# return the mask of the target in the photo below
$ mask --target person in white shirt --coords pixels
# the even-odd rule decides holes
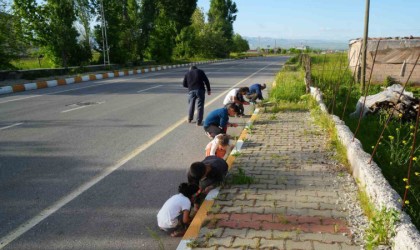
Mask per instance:
[[[244,106],[242,105],[247,105],[250,103],[246,101],[245,102],[244,95],[247,95],[249,91],[249,88],[247,87],[243,87],[241,88],[235,88],[229,91],[224,100],[223,103],[225,106],[229,104],[234,103],[239,107],[239,112],[238,116],[243,116],[244,114]]]
[[[160,229],[169,233],[173,237],[178,237],[183,236],[188,226],[191,221],[190,215],[191,205],[191,200],[196,193],[198,192],[199,188],[196,184],[186,183],[181,183],[178,188],[179,194],[174,195],[167,200],[164,204],[160,210],[157,215],[157,222]]]

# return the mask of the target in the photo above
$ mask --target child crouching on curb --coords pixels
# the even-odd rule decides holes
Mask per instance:
[[[214,137],[214,139],[208,143],[205,149],[206,152],[206,156],[209,156],[214,155],[220,158],[224,159],[225,156],[230,142],[230,136],[225,134],[220,134]]]
[[[167,200],[162,207],[157,215],[157,219],[158,225],[160,229],[169,233],[173,237],[178,237],[183,236],[188,226],[191,221],[190,216],[191,204],[191,200],[194,195],[199,189],[196,184],[186,183],[181,183],[178,188],[179,194],[174,195]]]

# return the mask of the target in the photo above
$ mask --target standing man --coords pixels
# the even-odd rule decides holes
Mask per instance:
[[[195,105],[196,100],[198,99],[197,105],[198,111],[197,117],[197,121],[196,126],[202,126],[204,111],[205,93],[207,88],[207,94],[211,95],[210,83],[206,75],[203,71],[199,69],[195,66],[191,66],[189,70],[186,74],[183,81],[183,86],[188,89],[188,98],[189,108],[188,119],[188,123],[191,123],[194,117]]]

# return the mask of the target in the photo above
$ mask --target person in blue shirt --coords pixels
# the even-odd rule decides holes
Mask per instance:
[[[266,87],[266,84],[261,84],[258,83],[254,84],[249,87],[249,91],[247,95],[246,96],[250,101],[251,102],[255,103],[257,99],[262,100],[264,99],[262,95],[262,89],[263,91]]]
[[[209,113],[204,121],[203,127],[207,136],[212,139],[217,135],[222,133],[226,133],[227,128],[228,126],[232,127],[236,127],[239,125],[235,123],[229,123],[229,116],[233,117],[237,115],[239,113],[239,109],[237,105],[233,103],[230,104],[222,108],[214,110]]]

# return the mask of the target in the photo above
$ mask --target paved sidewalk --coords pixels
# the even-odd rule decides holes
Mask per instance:
[[[259,116],[252,126],[242,147],[241,154],[237,156],[228,175],[227,184],[221,188],[201,227],[198,237],[187,244],[194,249],[355,249],[361,249],[357,226],[352,223],[354,214],[351,210],[359,207],[356,201],[356,185],[345,168],[332,159],[334,153],[326,147],[327,134],[314,124],[309,112],[283,112],[275,114],[264,113]],[[238,184],[238,181],[233,181],[232,176],[240,172],[253,177],[254,184]]]

